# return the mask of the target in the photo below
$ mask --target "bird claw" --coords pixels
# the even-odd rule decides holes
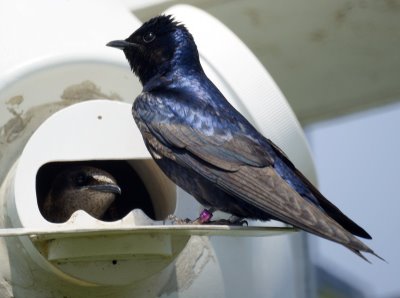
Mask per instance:
[[[188,219],[190,218],[182,219],[177,217],[177,216],[170,214],[172,215],[168,215],[167,220],[171,221],[171,223],[175,225],[175,224],[180,225],[191,224],[192,220]]]

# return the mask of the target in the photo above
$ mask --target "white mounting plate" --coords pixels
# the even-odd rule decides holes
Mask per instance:
[[[274,236],[298,231],[291,227],[272,227],[250,226],[245,227],[241,226],[217,225],[189,225],[156,225],[129,227],[111,228],[103,227],[100,229],[79,229],[67,227],[61,227],[54,229],[34,229],[18,228],[0,229],[0,237],[21,236],[29,236],[35,241],[74,237],[103,236],[110,235],[155,234],[191,235],[200,236],[221,236],[244,237],[259,237]]]
[[[177,251],[176,247],[184,247],[191,236],[220,236],[243,237],[262,237],[279,235],[295,231],[295,229],[286,227],[251,227],[220,225],[188,225],[158,225],[94,229],[73,229],[69,227],[58,229],[37,230],[23,229],[6,229],[0,230],[0,236],[29,236],[32,241],[44,258],[51,262],[55,262],[59,265],[63,263],[69,263],[114,260],[142,260],[151,257],[152,259],[173,258]]]

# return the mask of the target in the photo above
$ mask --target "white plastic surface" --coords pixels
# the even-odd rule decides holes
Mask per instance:
[[[71,106],[56,113],[44,122],[37,131],[33,134],[22,153],[17,165],[14,184],[15,194],[14,199],[16,218],[10,214],[15,226],[29,227],[34,228],[52,227],[56,224],[44,220],[38,209],[36,194],[36,175],[40,167],[47,163],[58,161],[101,160],[148,160],[153,163],[149,154],[143,143],[141,135],[134,123],[131,113],[131,105],[126,103],[98,100],[93,100]],[[160,181],[147,181],[148,187],[154,188],[160,195],[166,190],[156,190],[160,186],[165,184],[166,177],[158,170],[155,175]],[[81,216],[88,215],[82,211]],[[98,225],[93,221],[92,225]],[[171,196],[175,196],[173,191]]]
[[[91,100],[68,107],[54,114],[46,120],[32,136],[26,145],[16,166],[14,178],[8,187],[14,191],[8,199],[8,215],[14,227],[47,229],[56,234],[58,228],[76,229],[89,228],[99,231],[103,228],[133,227],[153,222],[140,210],[132,211],[122,219],[114,222],[101,222],[80,209],[76,211],[66,223],[56,224],[47,221],[40,213],[36,193],[36,176],[41,166],[51,162],[97,160],[126,160],[131,162],[147,189],[151,189],[156,196],[152,198],[155,211],[165,217],[174,212],[176,203],[176,188],[155,165],[145,147],[131,114],[131,104],[105,100]],[[159,236],[162,242],[157,242],[154,237],[143,235],[133,235],[89,237],[78,236],[49,241],[36,246],[27,238],[22,239],[26,249],[37,263],[45,269],[56,272],[63,278],[81,280],[90,283],[115,285],[128,284],[159,272],[172,262],[188,240],[187,234],[173,238],[169,235]],[[92,271],[104,267],[110,267],[108,271],[100,271],[93,276]],[[161,243],[165,246],[156,254],[153,248]],[[137,267],[146,269],[140,270],[131,275],[126,273]],[[155,260],[147,262],[153,249]],[[124,260],[123,263],[112,264],[112,260]],[[140,243],[141,249],[134,243]],[[156,210],[161,207],[165,210]],[[148,172],[153,173],[149,177]]]
[[[106,43],[119,35],[127,36],[141,23],[119,1],[109,0],[71,1],[63,0],[59,1],[45,0],[32,1],[28,0],[5,0],[0,2],[0,34],[2,41],[0,66],[1,72],[0,89],[6,83],[18,79],[7,72],[17,68],[21,70],[34,62],[42,64],[42,60],[51,57],[75,54],[79,56],[83,53],[95,55],[104,48]],[[118,56],[115,52],[109,55]]]

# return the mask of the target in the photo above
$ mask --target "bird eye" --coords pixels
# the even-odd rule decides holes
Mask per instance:
[[[148,32],[143,36],[143,40],[145,43],[149,43],[152,42],[155,38],[156,37],[154,33],[152,32]]]
[[[88,177],[84,173],[80,173],[74,178],[76,179],[74,179],[77,186],[82,186],[86,185],[88,181]]]

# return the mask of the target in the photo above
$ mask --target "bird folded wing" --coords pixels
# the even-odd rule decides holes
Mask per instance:
[[[206,134],[199,130],[186,125],[170,123],[166,124],[162,123],[158,123],[156,127],[153,126],[149,129],[157,136],[161,136],[164,142],[167,142],[169,146],[173,146],[181,149],[185,149],[199,158],[216,167],[228,171],[237,171],[241,166],[246,165],[257,167],[264,167],[273,164],[273,160],[263,149],[260,145],[248,137],[241,135],[231,138],[228,134],[214,133],[210,135]]]
[[[188,165],[195,169],[198,173],[216,184],[222,189],[233,196],[239,198],[248,203],[255,206],[278,219],[297,227],[325,238],[331,240],[341,243],[357,251],[363,251],[372,252],[369,248],[328,216],[320,209],[303,198],[290,187],[275,171],[272,167],[258,168],[247,166],[242,166],[238,171],[230,172],[207,168],[186,156],[181,157],[178,162]]]
[[[367,232],[348,217],[343,213],[333,204],[323,196],[317,188],[297,169],[282,150],[270,140],[267,140],[279,158],[283,159],[288,167],[289,166],[296,175],[318,201],[319,205],[323,208],[328,215],[350,232],[355,235],[368,239],[372,238]]]

